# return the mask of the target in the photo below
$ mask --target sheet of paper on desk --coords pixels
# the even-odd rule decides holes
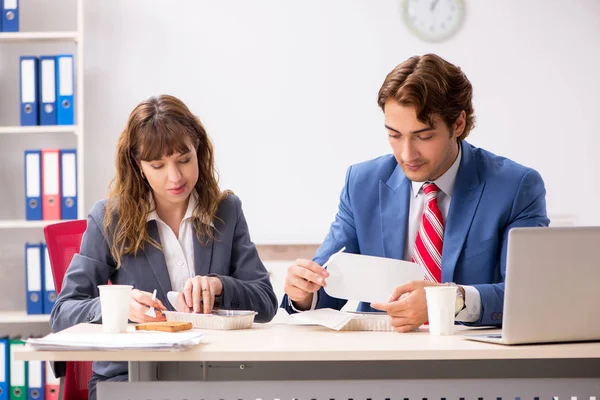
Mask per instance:
[[[369,302],[387,302],[394,289],[398,286],[413,280],[424,280],[424,273],[421,266],[415,263],[400,260],[378,257],[345,253],[340,253],[332,256],[328,262],[327,269],[330,274],[326,281],[325,292],[329,295],[336,298]]]
[[[151,350],[182,350],[188,347],[199,344],[203,336],[203,333],[194,330],[188,331],[171,333],[148,331],[129,332],[114,334],[92,333],[54,333],[41,338],[25,340],[27,344],[35,349],[42,350]]]
[[[342,311],[326,308],[297,313],[290,316],[296,323],[300,322],[304,324],[320,325],[338,331],[342,330],[353,331],[392,331],[395,329],[391,326],[389,317],[386,313],[374,312],[352,312]]]
[[[355,317],[353,314],[328,308],[313,310],[290,315],[292,319],[303,323],[319,325],[338,331],[344,327],[349,321]]]

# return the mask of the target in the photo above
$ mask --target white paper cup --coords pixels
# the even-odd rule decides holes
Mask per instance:
[[[453,334],[454,328],[455,308],[457,289],[455,286],[426,286],[425,288],[428,312],[429,326],[429,333],[436,335],[449,335]]]
[[[103,332],[108,333],[121,333],[126,332],[128,321],[128,311],[131,293],[130,293],[133,288],[131,285],[99,285],[102,319]]]

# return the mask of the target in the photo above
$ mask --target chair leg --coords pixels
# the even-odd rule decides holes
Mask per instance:
[[[61,400],[66,400],[65,397],[64,391],[65,389],[65,378],[64,376],[60,378],[59,394],[58,399]]]

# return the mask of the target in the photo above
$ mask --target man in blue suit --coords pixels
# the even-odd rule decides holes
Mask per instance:
[[[534,170],[469,144],[465,140],[474,125],[471,84],[460,68],[432,54],[410,58],[396,67],[386,78],[379,92],[378,103],[385,115],[385,125],[393,154],[351,166],[348,170],[337,214],[328,234],[313,260],[298,260],[288,268],[282,305],[289,313],[318,308],[341,309],[347,301],[328,296],[323,289],[328,273],[321,266],[335,252],[346,246],[346,252],[412,261],[422,264],[427,280],[410,282],[397,287],[387,303],[359,303],[358,311],[386,311],[391,317],[391,323],[398,332],[408,332],[427,322],[427,307],[424,286],[457,284],[456,320],[473,325],[501,325],[502,319],[508,231],[515,227],[547,226],[550,222],[546,215],[545,188],[541,176]]]

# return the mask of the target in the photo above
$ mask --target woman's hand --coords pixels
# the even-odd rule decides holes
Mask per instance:
[[[223,291],[223,285],[221,281],[218,277],[196,276],[186,281],[183,291],[184,298],[187,306],[195,312],[207,314],[211,312],[214,305],[215,297],[221,295]]]
[[[131,292],[131,296],[129,306],[128,319],[134,322],[140,323],[149,322],[166,321],[166,317],[160,311],[166,310],[166,308],[159,299],[152,301],[152,293],[141,291],[134,288]],[[145,314],[152,305],[156,311],[156,319]]]

